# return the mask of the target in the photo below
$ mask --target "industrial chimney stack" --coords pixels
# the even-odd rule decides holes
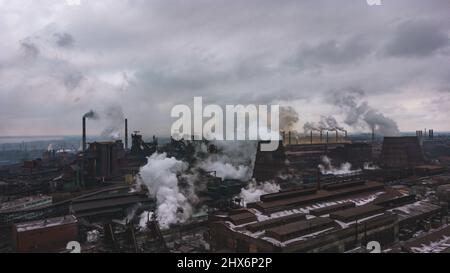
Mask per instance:
[[[125,119],[125,150],[129,149],[128,148],[128,119]]]
[[[86,150],[86,117],[83,117],[82,122],[82,152],[84,153]]]
[[[375,143],[375,126],[372,126],[372,144]]]

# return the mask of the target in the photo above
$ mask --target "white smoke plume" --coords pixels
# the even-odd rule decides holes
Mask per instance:
[[[370,129],[374,128],[376,132],[384,136],[398,136],[400,133],[397,123],[392,119],[387,117],[382,113],[370,106],[367,101],[362,101],[365,95],[363,90],[355,88],[352,88],[348,90],[334,91],[329,101],[329,102],[342,110],[346,116],[345,122],[346,124],[355,128]]]
[[[235,167],[230,163],[226,163],[219,161],[211,161],[209,158],[208,160],[200,164],[200,168],[208,172],[215,172],[217,177],[221,178],[223,180],[231,179],[244,181],[249,179],[253,173],[249,167],[242,165]]]
[[[242,189],[239,197],[241,198],[244,204],[244,205],[260,201],[260,197],[267,194],[276,193],[280,191],[280,186],[274,183],[269,182],[265,182],[261,184],[259,184],[254,181],[252,181],[247,187]]]
[[[323,164],[319,164],[319,168],[322,174],[327,175],[343,175],[348,174],[353,172],[351,163],[344,163],[338,168],[337,169],[334,165],[333,167],[332,160],[328,157],[323,155],[322,160]]]
[[[243,181],[247,181],[251,179],[257,151],[257,142],[245,141],[215,141],[211,143],[216,146],[219,151],[213,154],[209,154],[198,163],[198,167],[208,172],[216,172],[216,175],[224,180],[229,179],[234,179]],[[205,147],[201,146],[197,148],[197,153],[201,153],[205,154]]]
[[[312,122],[309,122],[305,123],[303,127],[305,135],[306,134],[307,134],[312,131],[315,131],[320,132],[321,130],[320,126]]]
[[[313,122],[309,122],[305,123],[303,128],[305,134],[309,133],[312,131],[322,132],[325,131],[345,131],[344,128],[340,127],[339,124],[336,119],[332,116],[321,116],[321,120],[317,123]]]
[[[157,199],[157,208],[156,212],[158,222],[161,228],[165,229],[169,228],[171,224],[183,223],[191,217],[192,213],[192,207],[184,193],[180,191],[178,176],[186,171],[188,168],[187,164],[174,158],[168,158],[166,154],[155,154],[148,158],[148,164],[140,169],[140,182],[146,185],[151,196]]]
[[[104,118],[107,120],[108,124],[106,128],[102,131],[101,136],[108,139],[116,140],[120,139],[122,129],[124,126],[125,115],[124,115],[122,107],[119,105],[114,105],[107,107],[104,113]]]
[[[139,220],[139,228],[141,232],[147,231],[148,227],[147,228],[147,223],[152,220],[153,214],[154,213],[147,211],[145,211],[140,215]]]
[[[297,129],[295,128],[298,123],[300,118],[299,115],[296,110],[292,107],[281,107],[280,110],[280,130],[285,132],[294,131]]]
[[[378,166],[372,163],[368,162],[367,162],[363,164],[365,165],[364,166],[363,169],[366,170],[376,170],[381,169]]]

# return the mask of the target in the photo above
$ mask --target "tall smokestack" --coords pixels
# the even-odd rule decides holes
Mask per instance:
[[[86,150],[86,117],[83,117],[82,122],[82,148],[83,154]]]
[[[125,119],[125,148],[127,151],[128,147],[128,119]]]
[[[313,131],[311,131],[310,135],[310,139],[312,145],[313,143]]]
[[[372,126],[372,143],[376,142],[375,141],[375,126]]]
[[[320,143],[323,143],[323,132],[324,131],[320,130]]]

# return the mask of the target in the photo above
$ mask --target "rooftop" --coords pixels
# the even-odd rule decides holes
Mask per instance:
[[[61,226],[71,224],[75,224],[78,222],[76,217],[72,215],[67,216],[48,219],[29,222],[25,223],[17,224],[15,226],[17,232],[22,232],[36,230],[43,229],[51,227]]]

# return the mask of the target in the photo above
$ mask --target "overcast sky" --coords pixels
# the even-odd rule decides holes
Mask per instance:
[[[313,1],[265,0],[156,0],[0,0],[0,135],[48,135],[79,134],[82,115],[92,109],[104,116],[113,109],[122,111],[130,120],[131,129],[158,135],[169,133],[171,124],[170,111],[173,105],[192,102],[194,96],[203,96],[207,103],[224,104],[260,104],[277,103],[295,108],[300,115],[299,129],[306,122],[318,121],[321,115],[333,115],[346,128],[344,110],[329,102],[335,93],[344,95],[358,89],[357,103],[365,102],[384,115],[396,121],[401,131],[413,131],[420,129],[450,130],[450,0],[383,0],[383,6],[368,6],[365,0],[317,0]],[[89,133],[100,133],[109,122],[104,119],[89,122]]]

